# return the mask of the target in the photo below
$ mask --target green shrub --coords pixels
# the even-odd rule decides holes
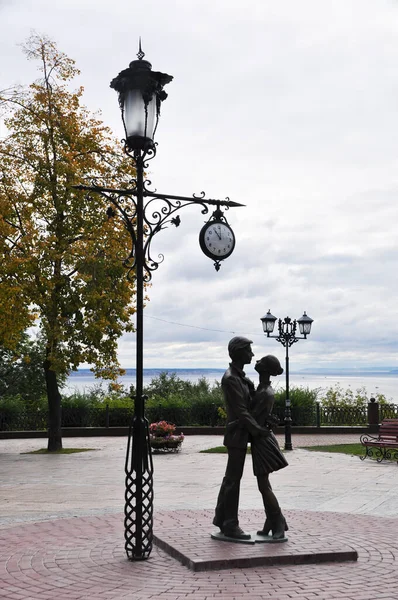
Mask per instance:
[[[177,426],[187,424],[187,413],[188,415],[187,405],[183,397],[175,394],[170,394],[167,398],[158,398],[156,397],[148,400],[146,404],[146,416],[149,422],[166,421],[174,423]]]
[[[43,364],[45,356],[45,349],[42,339],[31,340],[27,334],[23,334],[21,339],[14,351],[9,350],[0,345],[0,397],[15,397],[19,396],[24,402],[26,406],[33,409],[42,408],[46,395],[46,385]],[[65,382],[66,377],[59,377],[59,385],[62,386]]]
[[[289,395],[291,402],[292,406],[303,408],[311,408],[315,406],[318,398],[319,389],[312,390],[307,387],[291,387],[289,390]],[[284,407],[286,399],[286,390],[285,389],[281,390],[275,390],[275,407]]]
[[[144,394],[148,395],[149,398],[157,396],[162,398],[166,398],[172,395],[178,395],[186,392],[191,387],[191,383],[180,378],[175,373],[161,372],[158,377],[154,377],[148,385],[144,387]]]
[[[366,407],[370,400],[370,394],[366,391],[365,387],[358,388],[354,391],[350,388],[344,389],[338,384],[326,389],[321,389],[319,395],[319,401],[323,407]],[[384,405],[388,404],[389,402],[384,394],[378,393],[373,396],[379,404]]]
[[[63,408],[83,409],[83,410],[93,406],[97,406],[101,401],[98,391],[94,387],[88,391],[81,392],[77,391],[71,394],[62,396],[62,404]]]
[[[115,395],[111,396],[105,395],[103,402],[104,405],[108,405],[110,409],[133,409],[134,405],[134,401],[131,397],[127,396],[119,396]]]
[[[226,415],[223,396],[220,381],[213,385],[204,377],[195,382],[181,380],[175,373],[165,372],[154,378],[143,390],[148,397],[145,407],[146,417],[150,423],[164,420],[180,426],[204,426],[225,425]],[[354,391],[337,385],[330,388],[311,390],[307,387],[291,387],[290,392],[292,421],[294,425],[315,425],[317,401],[322,405],[321,413],[322,424],[343,425],[367,423],[367,404],[370,399],[364,387]],[[94,386],[87,391],[63,394],[62,403],[63,426],[76,427],[82,426],[95,427],[129,425],[133,414],[134,400],[123,387],[117,390],[110,388],[106,392],[99,386]],[[47,403],[44,397],[33,402],[28,401],[25,397],[16,394],[0,397],[0,429],[45,429],[47,425]],[[383,418],[397,416],[397,406],[389,404],[384,395],[378,393],[375,398],[381,406],[381,414]],[[279,416],[281,424],[284,419],[286,393],[284,389],[275,391],[275,403],[273,412]]]
[[[100,403],[99,394],[99,390],[94,387],[87,391],[82,392],[78,391],[62,397],[62,427],[89,427],[98,425],[98,419],[95,414],[95,410]]]
[[[17,422],[20,416],[25,410],[24,402],[20,396],[9,396],[0,398],[0,429],[2,429],[1,422],[6,423],[10,425]],[[13,427],[8,427],[6,428],[10,429]]]
[[[382,403],[380,409],[380,420],[387,419],[394,419],[398,418],[398,406],[394,404]]]
[[[216,404],[211,396],[206,398],[204,397],[199,398],[191,403],[190,408],[190,420],[192,425],[205,426],[213,426],[226,423],[217,410],[223,406],[219,404]]]
[[[291,416],[293,425],[305,426],[316,425],[316,408],[318,393],[318,389],[312,390],[307,387],[292,387],[289,391],[289,395],[291,402]],[[285,416],[286,394],[286,389],[281,390],[276,390],[275,395],[275,401],[274,408],[272,412],[278,416],[282,425]]]
[[[225,423],[218,413],[218,408],[223,406],[223,398],[220,384],[211,385],[209,381],[204,377],[195,382],[181,380],[175,373],[161,373],[158,377],[154,378],[144,391],[149,397],[146,403],[146,414],[149,421],[154,422],[161,420],[171,421],[177,425],[192,425],[207,426]]]
[[[213,387],[206,378],[202,378],[195,382],[183,381],[174,374],[163,373],[154,379],[145,390],[149,397],[146,403],[146,414],[149,422],[164,420],[173,422],[177,425],[206,426],[224,425],[226,416],[223,395],[220,383],[216,381]],[[294,413],[295,423],[300,425],[311,424],[315,421],[315,415],[318,390],[309,390],[309,388],[293,388],[289,391]],[[275,410],[283,422],[286,392],[283,390],[276,393]]]
[[[19,396],[9,396],[0,398],[0,431],[21,430],[31,430],[46,429],[47,425],[47,411],[39,407],[33,409],[31,408],[26,408],[24,400]]]

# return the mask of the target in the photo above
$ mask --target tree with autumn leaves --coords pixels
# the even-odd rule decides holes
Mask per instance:
[[[128,187],[135,170],[107,127],[81,104],[83,88],[72,91],[67,86],[79,72],[73,60],[58,50],[53,41],[34,34],[23,48],[27,58],[38,62],[41,77],[26,88],[16,87],[0,93],[0,104],[8,134],[0,142],[0,346],[10,350],[16,349],[23,333],[36,323],[45,344],[45,359],[43,364],[49,407],[49,432],[48,449],[52,451],[62,448],[61,425],[61,398],[58,381],[81,363],[90,363],[98,376],[113,379],[121,372],[117,358],[117,342],[122,333],[132,330],[134,287],[126,276],[123,260],[128,244],[128,234],[117,218],[107,218],[107,207],[100,195],[91,195],[74,189],[73,185],[95,181],[97,185]]]

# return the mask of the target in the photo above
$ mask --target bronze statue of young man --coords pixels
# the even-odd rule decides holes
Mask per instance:
[[[243,368],[245,364],[250,364],[254,355],[251,348],[252,341],[246,338],[237,336],[231,339],[228,345],[228,351],[232,362],[222,378],[221,384],[224,396],[227,414],[227,423],[224,444],[228,450],[228,459],[225,474],[221,486],[218,497],[213,524],[219,527],[225,536],[237,539],[250,539],[250,534],[246,534],[239,526],[238,513],[240,483],[243,472],[249,437],[253,439],[262,435],[268,435],[268,429],[259,425],[249,411],[255,390],[254,385],[245,375]]]

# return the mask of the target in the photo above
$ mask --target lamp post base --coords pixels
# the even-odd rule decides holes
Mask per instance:
[[[125,549],[128,559],[134,561],[148,559],[152,550],[153,534],[152,530],[153,524],[153,466],[149,435],[148,421],[144,418],[140,418],[134,415],[132,424],[130,428],[127,448],[125,469],[126,479],[125,504]]]
[[[284,449],[285,451],[289,451],[293,450],[291,436],[291,419],[290,414],[288,414],[290,415],[285,417],[285,442]]]

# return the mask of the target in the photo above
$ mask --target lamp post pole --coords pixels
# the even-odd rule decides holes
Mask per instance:
[[[136,234],[135,253],[136,303],[136,392],[134,400],[134,413],[132,422],[130,427],[125,469],[126,480],[125,501],[125,546],[128,557],[134,560],[144,559],[148,557],[152,548],[153,492],[153,466],[149,439],[148,422],[144,417],[145,411],[143,389],[143,320],[144,298],[144,239],[143,158],[141,150],[135,150],[134,155],[136,170]],[[132,440],[131,454],[129,446]]]
[[[285,422],[285,450],[293,450],[291,438],[291,425],[292,421],[291,414],[291,405],[289,383],[289,348],[301,339],[306,339],[310,333],[313,320],[304,313],[302,317],[298,320],[287,317],[278,320],[278,335],[271,335],[277,318],[272,315],[269,310],[265,316],[261,318],[263,325],[263,329],[267,336],[275,339],[285,347],[285,368],[286,388],[285,411],[284,424]],[[297,327],[298,323],[302,337],[296,335]]]
[[[150,62],[145,61],[140,42],[138,60],[134,61],[111,82],[111,86],[117,91],[126,135],[124,150],[134,163],[136,174],[132,189],[112,189],[94,185],[73,186],[79,189],[100,194],[110,205],[107,212],[109,218],[119,215],[131,238],[131,249],[123,264],[128,269],[127,276],[135,281],[136,287],[136,394],[134,398],[134,411],[128,437],[125,466],[125,550],[129,560],[143,560],[149,558],[152,549],[153,535],[153,465],[148,422],[145,416],[145,396],[143,392],[143,357],[144,337],[143,330],[144,286],[151,281],[152,271],[156,270],[165,258],[161,255],[154,259],[151,255],[151,243],[154,235],[169,225],[179,226],[181,221],[177,212],[182,208],[193,205],[200,206],[202,214],[209,214],[209,206],[214,206],[215,210],[200,232],[199,242],[204,254],[213,259],[216,270],[220,270],[220,262],[232,254],[235,244],[234,234],[221,208],[240,207],[244,205],[231,201],[206,198],[204,193],[189,197],[151,192],[143,174],[149,162],[156,154],[156,146],[153,140],[160,114],[160,106],[167,96],[162,87],[173,79],[170,75],[152,71]]]
[[[285,375],[286,387],[285,410],[285,450],[292,450],[291,431],[291,421],[292,423],[291,414],[291,406],[289,386],[289,346],[288,342],[285,346]]]

